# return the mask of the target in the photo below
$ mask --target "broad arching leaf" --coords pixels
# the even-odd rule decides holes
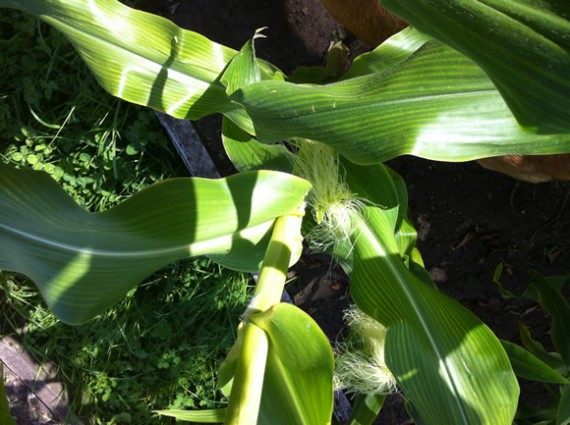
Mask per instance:
[[[564,295],[562,291],[557,288],[553,282],[556,279],[549,279],[535,272],[531,284],[536,290],[538,294],[538,299],[541,305],[550,315],[552,320],[550,332],[553,344],[557,351],[561,356],[566,365],[567,371],[570,372],[570,304]]]
[[[221,423],[224,421],[226,410],[224,407],[219,409],[203,410],[159,410],[154,412],[160,415],[165,416],[172,417],[182,421],[186,421],[192,423]]]
[[[402,214],[393,199],[399,195],[389,173],[382,170],[384,166],[356,167],[347,168],[347,180],[352,190],[374,204],[366,207],[358,224],[357,231],[352,238],[354,267],[352,274],[351,294],[359,308],[388,328],[385,346],[386,363],[416,413],[425,423],[443,425],[471,424],[510,425],[515,414],[518,398],[518,385],[505,351],[492,331],[468,310],[452,299],[437,291],[431,282],[425,282],[427,273],[420,273],[420,268],[402,255],[402,249],[395,236]],[[376,185],[368,185],[373,180]]]
[[[310,186],[306,181],[287,174],[267,171],[244,173],[226,179],[212,180],[196,178],[173,179],[149,187],[116,207],[102,213],[90,213],[78,206],[46,173],[0,166],[0,268],[25,274],[35,282],[49,306],[60,319],[69,323],[81,323],[100,313],[124,296],[126,292],[155,270],[177,259],[195,255],[224,254],[226,258],[217,255],[217,260],[238,266],[242,269],[257,269],[265,248],[258,243],[270,231],[275,218],[298,210]]]
[[[471,58],[487,72],[520,122],[531,130],[568,133],[570,129],[570,1],[561,0],[382,0],[383,5],[409,22],[421,31],[437,38]]]
[[[546,154],[570,151],[570,134],[548,135],[530,133],[520,126],[502,97],[486,74],[467,57],[436,41],[426,41],[425,36],[417,35],[421,42],[414,44],[410,38],[398,35],[396,40],[403,44],[401,51],[393,43],[390,49],[379,49],[366,58],[367,64],[356,64],[350,78],[325,86],[301,85],[277,81],[264,81],[246,86],[232,95],[232,99],[244,105],[253,122],[258,140],[268,143],[295,137],[307,138],[327,144],[354,162],[362,164],[376,163],[401,155],[409,154],[430,159],[450,161],[462,161],[511,153]],[[410,44],[422,46],[412,54],[408,53]],[[384,58],[391,66],[377,66]]]
[[[286,149],[283,145],[270,145],[259,143],[252,136],[225,116],[222,122],[222,142],[227,155],[235,167],[240,171],[247,171],[259,169],[265,169],[288,172],[292,172],[292,165]],[[229,94],[245,85],[261,81],[261,74],[255,56],[254,42],[256,37],[261,37],[259,29],[254,38],[246,43],[232,61],[224,72],[222,79],[227,88]]]
[[[228,99],[224,85],[219,80],[222,72],[237,52],[214,42],[197,33],[182,29],[167,19],[130,8],[115,0],[0,0],[0,7],[16,8],[40,18],[61,31],[72,43],[103,87],[110,93],[125,100],[150,107],[178,118],[196,119],[217,112],[224,112],[231,116],[243,116],[240,111],[241,107]],[[261,73],[267,77],[279,72],[273,67],[260,61]]]
[[[567,384],[568,380],[561,375],[560,372],[543,362],[537,357],[522,347],[508,341],[501,341],[502,344],[506,351],[516,375],[525,379],[540,382],[563,384]]]

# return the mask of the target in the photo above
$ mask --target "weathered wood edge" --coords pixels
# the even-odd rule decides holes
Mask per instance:
[[[55,420],[63,423],[69,419],[69,411],[66,394],[62,384],[56,380],[56,369],[54,365],[50,363],[39,366],[12,336],[4,336],[0,341],[0,359],[4,365],[4,368],[18,378],[20,383],[27,388],[39,401],[38,406],[42,413],[46,413]]]

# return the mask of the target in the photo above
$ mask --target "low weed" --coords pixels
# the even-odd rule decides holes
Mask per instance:
[[[153,416],[152,409],[165,409],[220,408],[226,401],[218,391],[215,380],[216,371],[235,338],[235,330],[248,299],[248,281],[244,275],[225,270],[204,258],[180,262],[162,271],[134,290],[114,308],[92,321],[80,326],[69,326],[57,321],[42,305],[39,295],[32,287],[15,279],[3,279],[5,324],[12,329],[17,329],[24,348],[37,358],[54,361],[69,393],[71,409],[85,424],[110,424],[119,423],[158,424],[171,423],[171,419]]]
[[[103,91],[73,49],[60,33],[44,24],[14,11],[4,10],[0,16],[0,148],[0,160],[15,166],[30,167],[47,172],[67,190],[80,204],[93,211],[104,210],[152,183],[184,172],[181,160],[170,146],[167,138],[153,112],[115,99]]]

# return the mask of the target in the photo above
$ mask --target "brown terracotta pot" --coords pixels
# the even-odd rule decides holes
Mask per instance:
[[[383,8],[378,0],[321,0],[321,2],[333,17],[345,27],[359,38],[374,48],[390,36],[409,25],[404,20],[390,13]]]
[[[320,0],[329,12],[346,28],[373,48],[395,33],[406,27],[407,23],[400,18],[390,13],[383,8],[378,0]],[[535,156],[523,155],[510,155],[483,159],[478,162],[486,168],[501,172],[518,179],[531,182],[542,182],[555,179],[570,180],[570,154],[561,154],[559,155],[539,155]]]
[[[553,180],[570,180],[570,154],[560,154],[558,155],[538,155],[534,156],[524,155],[511,155],[496,157],[482,159],[478,161],[483,167],[500,172],[521,180],[537,183]]]

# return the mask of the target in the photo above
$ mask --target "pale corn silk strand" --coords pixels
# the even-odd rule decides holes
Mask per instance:
[[[294,174],[307,179],[313,187],[306,201],[311,208],[317,225],[309,234],[307,238],[312,248],[322,250],[332,247],[349,239],[355,231],[356,222],[364,210],[364,202],[353,193],[346,183],[337,153],[326,145],[308,140],[297,140],[298,153],[295,157]],[[370,394],[384,394],[396,392],[396,381],[386,365],[384,358],[384,344],[386,333],[385,327],[354,307],[345,312],[345,319],[351,330],[351,335],[338,349],[335,371],[335,386],[352,392]]]
[[[345,243],[355,231],[355,218],[359,217],[364,209],[364,203],[350,189],[344,179],[343,171],[340,165],[338,155],[335,151],[324,144],[307,140],[297,140],[296,143],[299,149],[295,157],[294,174],[304,178],[312,184],[312,189],[308,197],[307,202],[311,209],[317,226],[311,230],[307,237],[308,242],[313,249],[322,251],[341,243]]]
[[[355,393],[372,394],[387,394],[396,392],[396,380],[386,365],[384,354],[385,340],[387,329],[381,324],[353,306],[353,307],[345,312],[345,320],[349,326],[351,331],[350,335],[346,341],[338,346],[335,367],[335,387]]]

